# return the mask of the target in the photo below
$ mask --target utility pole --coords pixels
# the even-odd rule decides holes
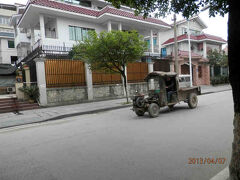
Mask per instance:
[[[192,87],[192,67],[191,52],[191,48],[190,35],[191,35],[190,32],[190,24],[189,19],[187,20],[188,24],[188,40],[189,54],[189,65],[190,79],[190,87]]]
[[[178,59],[178,49],[177,38],[177,34],[176,19],[176,15],[175,13],[173,18],[174,22],[174,54],[175,68],[175,72],[177,73],[177,77],[179,74]]]

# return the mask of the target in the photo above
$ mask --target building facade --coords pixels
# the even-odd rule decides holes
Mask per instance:
[[[189,22],[185,20],[177,22],[177,36],[178,58],[177,56],[178,61],[179,67],[178,67],[180,75],[185,75],[190,74],[189,63],[189,38],[190,40],[190,46],[192,65],[192,77],[194,85],[210,85],[210,67],[208,63],[207,54],[209,50],[215,50],[222,51],[222,45],[226,43],[226,41],[220,37],[204,33],[203,30],[207,28],[203,21],[197,16],[190,19]],[[174,46],[173,29],[163,32],[162,38],[163,42],[162,44],[162,48],[165,49],[166,55],[165,59],[166,57],[169,62],[170,70],[174,71]],[[189,26],[190,35],[188,38],[188,22]]]
[[[14,37],[15,39],[14,27],[12,26],[10,26],[10,20],[13,15],[17,13],[15,5],[0,4],[0,63],[3,64],[15,64],[15,63],[17,59],[17,52],[15,46]]]

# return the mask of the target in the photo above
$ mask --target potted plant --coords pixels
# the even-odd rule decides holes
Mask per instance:
[[[18,89],[23,92],[29,99],[29,102],[34,103],[34,102],[38,102],[39,96],[39,90],[38,86],[34,85],[30,86],[25,86]]]

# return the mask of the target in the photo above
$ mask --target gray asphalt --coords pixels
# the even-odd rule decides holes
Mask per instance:
[[[0,180],[117,180],[202,180],[209,179],[223,169],[229,164],[231,152],[232,135],[233,109],[232,97],[231,91],[223,92],[200,96],[198,109],[189,110],[185,103],[176,106],[174,111],[170,112],[165,107],[161,111],[161,115],[157,118],[149,118],[147,114],[143,117],[138,117],[128,108],[110,111],[102,113],[81,116],[60,120],[8,129],[0,130]],[[189,158],[226,158],[225,164],[189,164]]]

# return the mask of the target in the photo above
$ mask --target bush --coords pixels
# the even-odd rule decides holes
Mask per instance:
[[[37,102],[39,98],[39,90],[38,86],[34,85],[30,86],[27,86],[19,88],[19,90],[23,92],[23,93],[29,97],[29,99],[35,101],[33,102]]]
[[[229,83],[229,79],[228,76],[215,76],[217,77],[212,77],[211,79],[211,83],[212,85],[225,84]]]

